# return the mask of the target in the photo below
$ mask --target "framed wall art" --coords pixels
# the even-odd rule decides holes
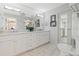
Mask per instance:
[[[56,27],[56,15],[51,15],[50,18],[50,27]]]
[[[35,21],[36,27],[40,27],[40,19],[38,19]]]

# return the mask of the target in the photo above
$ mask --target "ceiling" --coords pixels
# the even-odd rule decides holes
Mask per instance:
[[[4,6],[12,7],[13,8],[20,9],[21,11],[21,13],[25,13],[30,15],[33,14],[39,14],[47,11],[58,7],[65,4],[66,3],[3,3],[1,4],[0,2],[0,9],[1,7],[4,8]],[[8,11],[7,9],[6,13]],[[9,11],[10,11],[10,10],[9,9]],[[27,12],[26,13],[26,11],[27,11]],[[14,12],[13,11],[13,13],[14,13]],[[16,13],[15,12],[15,14],[16,14]]]
[[[44,12],[49,10],[52,9],[56,8],[66,3],[24,3],[22,4],[21,5],[29,7],[39,11],[40,12]]]

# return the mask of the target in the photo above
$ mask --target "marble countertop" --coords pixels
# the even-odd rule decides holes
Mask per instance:
[[[29,33],[27,34],[31,33],[35,33],[44,32],[50,32],[48,31],[35,31],[31,32],[0,32],[0,36],[9,35],[15,35],[20,34],[24,34]]]

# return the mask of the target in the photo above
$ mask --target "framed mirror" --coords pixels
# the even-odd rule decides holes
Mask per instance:
[[[32,20],[25,20],[24,22],[26,30],[29,31],[33,31],[34,29],[34,25]]]
[[[15,18],[11,18],[10,17],[6,18],[5,22],[6,20],[5,25],[5,29],[8,31],[15,31],[16,27],[16,19]]]

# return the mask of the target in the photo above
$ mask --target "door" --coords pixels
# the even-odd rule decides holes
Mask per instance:
[[[71,35],[72,37],[71,33],[72,34],[71,32],[72,26],[71,27],[72,23],[72,16],[71,18],[72,14],[72,13],[68,11],[64,12],[59,14],[59,41],[57,42],[64,43],[71,44]]]

